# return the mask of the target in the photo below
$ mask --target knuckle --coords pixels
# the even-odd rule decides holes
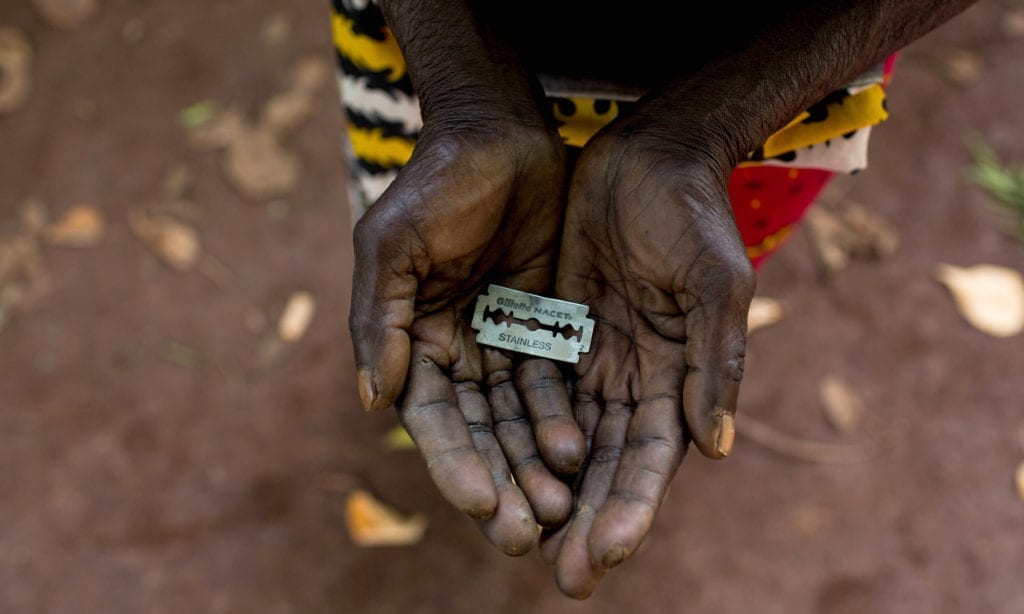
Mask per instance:
[[[618,462],[622,454],[622,450],[620,447],[612,445],[607,445],[594,448],[592,452],[591,461],[593,463],[601,463]]]

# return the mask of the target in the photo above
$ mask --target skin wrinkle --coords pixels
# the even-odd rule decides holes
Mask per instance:
[[[643,496],[633,491],[622,489],[617,489],[613,488],[606,498],[605,502],[615,500],[632,503],[639,503],[648,508],[654,513],[660,506],[660,501],[656,501]],[[661,479],[665,479],[664,474],[657,474]]]
[[[413,404],[403,408],[402,412],[406,420],[414,419],[421,415],[429,414],[442,408],[447,407],[457,407],[456,401],[452,399],[444,399],[446,400],[433,401]]]
[[[466,453],[476,453],[478,449],[473,445],[461,445],[453,448],[442,450],[430,455],[426,460],[426,463],[428,470],[436,466],[439,462],[456,455],[460,455]]]

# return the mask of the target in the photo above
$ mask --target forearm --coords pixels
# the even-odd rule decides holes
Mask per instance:
[[[666,147],[703,159],[712,154],[720,172],[724,174],[748,154],[803,111],[883,59],[951,19],[974,2],[969,0],[947,2],[895,0],[864,2],[816,2],[794,3],[786,14],[766,25],[758,37],[748,44],[694,72],[673,80],[644,98],[628,116],[622,118],[619,128],[625,134],[656,135]]]
[[[420,103],[425,122],[465,123],[510,120],[531,124],[543,121],[538,102],[540,93],[534,82],[524,71],[515,52],[487,30],[468,0],[381,0],[380,5],[386,20],[401,48]]]

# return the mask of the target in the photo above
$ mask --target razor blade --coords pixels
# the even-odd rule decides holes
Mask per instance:
[[[481,344],[554,360],[575,363],[579,362],[579,354],[589,352],[595,322],[588,316],[589,306],[545,297],[513,289],[491,284],[486,294],[478,296],[471,326],[479,332],[475,340]]]

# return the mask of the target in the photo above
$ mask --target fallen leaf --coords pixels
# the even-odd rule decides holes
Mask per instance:
[[[805,221],[819,265],[826,274],[833,275],[843,269],[849,263],[849,257],[838,238],[842,232],[842,226],[837,216],[829,211],[821,207],[811,207],[805,217]]]
[[[385,434],[385,443],[388,450],[393,450],[416,449],[416,444],[406,430],[401,424],[397,424]]]
[[[97,9],[97,0],[33,0],[34,6],[46,21],[57,28],[66,29],[76,28],[89,18]]]
[[[262,336],[257,346],[253,362],[251,375],[256,376],[265,372],[278,363],[284,354],[287,344],[275,331],[266,333]]]
[[[272,15],[267,18],[262,25],[261,30],[261,37],[264,43],[269,46],[276,46],[288,41],[292,31],[292,25],[290,17],[286,13],[280,12]]]
[[[869,461],[884,450],[879,446],[862,443],[852,444],[835,444],[816,441],[795,436],[775,428],[775,427],[745,413],[741,420],[737,420],[737,433],[742,436],[768,449],[787,457],[809,462],[827,464],[855,464]]]
[[[3,313],[5,322],[9,321],[13,313],[26,311],[50,289],[50,277],[44,265],[36,236],[30,232],[22,231],[8,237],[0,236],[0,309]]]
[[[982,60],[979,54],[970,50],[959,48],[950,48],[943,53],[941,58],[946,77],[954,82],[963,84],[976,80],[980,74],[982,67]]]
[[[223,162],[225,174],[233,186],[244,196],[253,201],[264,201],[283,196],[291,192],[297,184],[301,171],[301,166],[297,157],[283,147],[275,131],[261,127],[243,127],[233,139],[228,147]]]
[[[863,422],[866,412],[864,404],[860,398],[846,382],[835,376],[830,375],[824,378],[820,384],[819,391],[823,404],[826,417],[831,426],[841,435],[848,435],[854,432]]]
[[[210,254],[206,253],[200,259],[198,265],[198,270],[206,277],[217,286],[221,288],[227,287],[229,281],[233,274],[229,268],[221,261]]]
[[[410,545],[420,542],[425,532],[428,520],[422,515],[404,516],[378,500],[370,493],[362,489],[355,489],[349,493],[346,500],[345,517],[349,534],[356,546],[365,547]]]
[[[31,84],[30,72],[32,60],[32,50],[28,39],[21,31],[11,27],[0,27],[0,114],[10,113],[18,109],[26,99],[29,93]]]
[[[833,513],[831,509],[820,505],[805,503],[801,503],[792,512],[792,522],[795,529],[804,536],[811,537],[830,527],[833,523]]]
[[[290,70],[288,87],[270,97],[256,117],[252,118],[238,108],[230,108],[210,118],[200,115],[205,121],[197,124],[190,120],[189,138],[194,146],[202,148],[224,148],[222,163],[223,171],[233,187],[249,200],[266,201],[287,195],[296,187],[302,170],[301,160],[282,143],[285,137],[314,113],[319,88],[328,80],[333,71],[330,62],[319,56],[309,56],[298,61]]]
[[[1022,500],[1024,500],[1024,461],[1018,465],[1015,476],[1015,480],[1018,497]]]
[[[840,218],[845,228],[844,244],[847,251],[852,257],[865,260],[879,260],[890,256],[896,252],[899,244],[898,233],[892,225],[877,213],[864,206],[856,204],[851,204],[841,209]]]
[[[276,133],[290,130],[300,124],[315,111],[315,100],[304,92],[291,90],[273,96],[265,105],[262,116],[263,125],[271,131]]]
[[[936,269],[936,278],[947,287],[966,321],[979,330],[995,337],[1011,337],[1024,330],[1024,282],[1019,272],[1005,267],[983,264],[967,267],[961,267],[941,262]]]
[[[252,309],[247,311],[244,317],[244,321],[247,329],[254,334],[262,333],[266,328],[267,324],[267,318],[262,312],[256,309]]]
[[[756,297],[752,300],[748,314],[748,334],[758,329],[775,323],[781,320],[784,314],[783,306],[780,300],[763,297]]]
[[[248,129],[244,114],[241,110],[235,107],[229,107],[208,120],[192,127],[187,133],[187,137],[192,146],[201,149],[211,149],[225,147],[229,145],[243,132]]]
[[[283,133],[293,130],[314,113],[317,101],[317,92],[330,75],[330,66],[320,57],[309,57],[299,61],[292,69],[290,74],[291,82],[289,88],[273,96],[264,106],[261,116],[261,126],[276,133]]]
[[[161,357],[169,362],[186,368],[195,369],[199,369],[206,365],[206,358],[203,352],[199,350],[173,340],[168,340],[162,345],[160,353]]]
[[[122,27],[121,32],[122,40],[127,43],[133,45],[141,42],[145,35],[147,29],[146,24],[143,20],[136,18],[127,20]]]
[[[22,203],[21,208],[21,217],[22,225],[29,234],[36,235],[42,233],[47,224],[49,216],[46,206],[43,202],[33,198],[29,198]]]
[[[898,233],[891,224],[875,212],[861,205],[850,204],[832,209],[820,206],[809,209],[805,219],[820,267],[828,276],[838,273],[852,260],[878,260],[891,256],[899,245]]]
[[[316,307],[315,299],[311,293],[304,291],[299,291],[291,295],[283,311],[278,323],[278,334],[283,341],[294,342],[300,339],[306,332],[314,316]]]
[[[1014,8],[1007,11],[1004,15],[1002,21],[1003,31],[1007,34],[1014,37],[1024,37],[1024,8]]]
[[[86,204],[81,204],[71,208],[57,221],[44,228],[43,237],[46,242],[51,245],[73,247],[90,247],[96,245],[102,240],[105,230],[105,221],[102,212],[94,206]]]
[[[194,103],[178,112],[178,124],[186,128],[194,128],[206,123],[215,117],[218,111],[218,105],[216,101],[212,100],[205,100]]]
[[[180,271],[186,271],[192,269],[198,261],[201,254],[201,249],[198,235],[194,228],[182,222],[163,216],[154,216],[141,212],[134,212],[130,217],[130,225],[136,236],[167,264]]]

